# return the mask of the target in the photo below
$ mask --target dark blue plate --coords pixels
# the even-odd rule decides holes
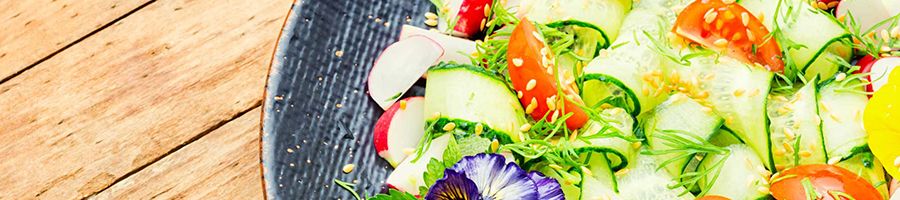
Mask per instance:
[[[353,199],[350,194],[333,183],[334,179],[358,183],[357,190],[362,194],[373,194],[383,191],[384,181],[392,168],[376,154],[371,133],[375,122],[382,111],[367,95],[366,80],[372,64],[383,49],[397,39],[401,27],[405,24],[423,25],[423,15],[430,7],[428,0],[303,0],[295,3],[283,30],[271,66],[265,95],[261,144],[261,155],[265,191],[268,199]],[[342,167],[347,164],[355,164],[357,168],[348,174],[343,174]],[[414,88],[412,94],[422,94],[422,88]]]

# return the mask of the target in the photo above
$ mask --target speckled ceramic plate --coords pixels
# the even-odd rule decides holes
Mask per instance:
[[[391,170],[387,162],[376,156],[371,133],[375,122],[383,111],[367,96],[366,79],[375,59],[386,46],[397,40],[401,26],[405,24],[423,25],[423,14],[431,6],[427,0],[302,0],[295,3],[283,29],[271,66],[264,104],[261,157],[266,195],[270,199],[353,199],[350,194],[333,183],[334,179],[357,183],[360,194],[374,194],[382,191],[385,179]],[[346,163],[358,166],[350,174],[344,174],[341,169]],[[411,94],[422,94],[423,88],[416,86]]]

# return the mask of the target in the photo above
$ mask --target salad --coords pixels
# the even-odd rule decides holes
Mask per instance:
[[[375,125],[373,135],[377,154],[395,168],[385,181],[386,193],[365,197],[369,199],[838,199],[890,199],[900,173],[900,82],[900,70],[892,70],[900,64],[900,0],[436,0],[431,0],[436,10],[425,15],[427,29],[404,25],[398,41],[385,49],[374,64],[367,83],[371,98],[385,111]],[[405,93],[421,79],[425,79],[425,96],[412,96]],[[351,184],[335,180],[339,185],[353,192]]]

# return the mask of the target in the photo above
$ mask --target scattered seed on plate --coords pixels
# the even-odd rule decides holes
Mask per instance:
[[[342,169],[343,173],[347,174],[348,173],[352,172],[354,170],[355,166],[355,164],[348,164],[344,165]]]

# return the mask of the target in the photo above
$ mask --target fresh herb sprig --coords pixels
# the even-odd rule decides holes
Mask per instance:
[[[683,159],[688,159],[698,155],[712,156],[715,155],[729,155],[730,151],[725,148],[719,147],[689,132],[678,130],[655,130],[652,134],[653,139],[661,141],[661,144],[670,148],[665,150],[654,150],[646,149],[640,153],[647,155],[676,155],[673,157],[661,162],[657,169],[658,170],[668,165]],[[718,161],[709,168],[698,168],[697,171],[684,173],[675,178],[675,184],[669,185],[670,189],[681,187],[693,188],[699,184],[701,180],[705,180],[712,175],[711,181],[702,188],[700,196],[705,194],[716,180],[727,157]],[[682,195],[688,192],[686,190]]]

